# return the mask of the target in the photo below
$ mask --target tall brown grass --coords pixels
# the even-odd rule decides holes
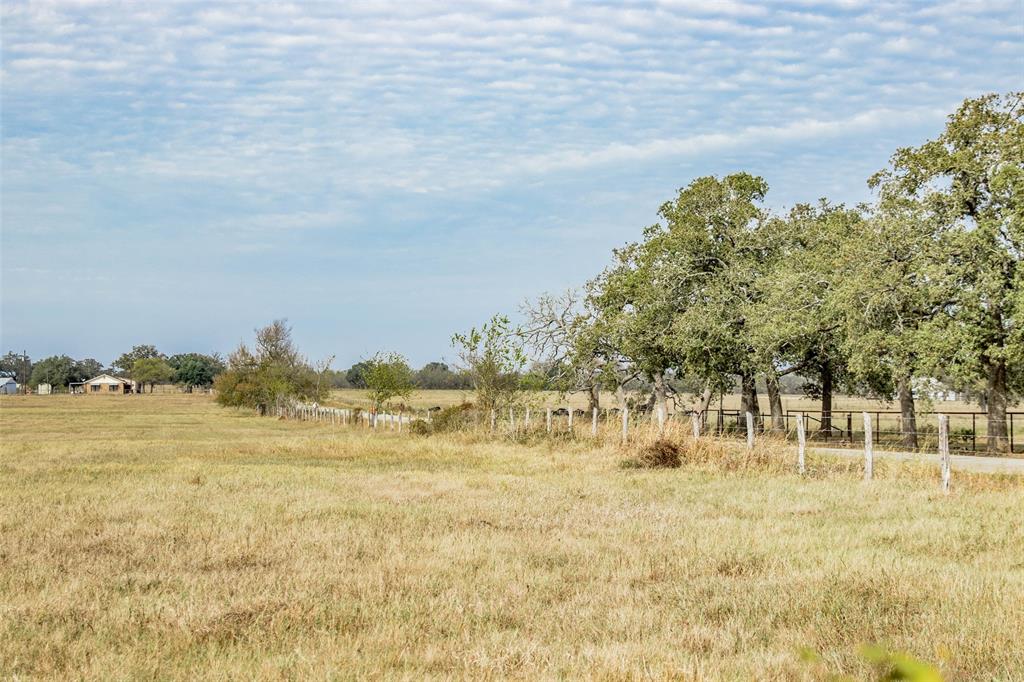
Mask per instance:
[[[274,420],[218,408],[200,397],[148,396],[93,400],[51,396],[0,401],[0,672],[13,679],[378,678],[429,679],[815,679],[836,673],[863,680],[877,671],[859,652],[869,643],[931,662],[950,680],[1024,679],[1020,634],[1024,629],[1024,497],[1020,483],[1007,478],[989,487],[958,485],[947,497],[912,467],[879,467],[878,479],[865,485],[851,464],[812,457],[810,476],[796,476],[791,454],[765,445],[753,452],[707,439],[687,446],[684,433],[668,435],[682,446],[679,470],[623,470],[618,464],[638,448],[577,433],[523,442],[479,432],[429,436]],[[802,659],[805,648],[817,652],[817,664]]]

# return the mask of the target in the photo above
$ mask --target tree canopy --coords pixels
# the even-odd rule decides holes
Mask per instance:
[[[254,349],[250,350],[243,342],[229,357],[226,370],[217,375],[214,384],[217,394],[217,400],[221,405],[253,408],[264,414],[274,405],[297,399],[308,400],[321,400],[326,393],[328,386],[319,381],[319,375],[298,351],[291,337],[291,329],[284,320],[276,320],[270,324],[257,330]]]

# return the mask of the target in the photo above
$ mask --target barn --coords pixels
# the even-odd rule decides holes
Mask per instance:
[[[136,381],[131,380],[106,374],[102,374],[87,381],[79,383],[74,383],[69,386],[72,393],[100,394],[126,394],[135,392]]]
[[[10,377],[0,377],[0,394],[17,394],[19,387],[14,378]]]

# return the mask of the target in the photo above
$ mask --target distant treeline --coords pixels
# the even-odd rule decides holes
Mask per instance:
[[[41,384],[50,384],[56,391],[66,390],[70,384],[85,381],[104,373],[136,380],[145,385],[171,383],[187,387],[211,388],[217,376],[226,369],[225,359],[218,353],[190,353],[167,355],[151,345],[137,345],[107,366],[94,358],[74,359],[66,355],[52,356],[34,361],[28,354],[11,351],[0,357],[0,375],[14,378],[19,384],[33,388]],[[430,362],[412,374],[413,385],[419,389],[471,390],[473,386],[472,377],[465,371],[453,368],[443,362]],[[369,360],[357,362],[348,369],[327,369],[323,371],[323,384],[330,388],[344,388],[367,389],[364,374],[370,364]]]

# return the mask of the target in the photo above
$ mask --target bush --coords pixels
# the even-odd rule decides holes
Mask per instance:
[[[669,440],[661,439],[647,445],[641,449],[636,461],[637,465],[642,468],[678,468],[682,465],[679,446]]]
[[[421,419],[416,419],[409,424],[409,432],[414,435],[418,435],[427,436],[432,434],[433,430],[432,426],[427,422]]]
[[[472,424],[474,415],[474,406],[470,403],[464,403],[457,405],[448,407],[441,410],[434,415],[432,421],[433,432],[450,432],[462,430],[468,427]]]

